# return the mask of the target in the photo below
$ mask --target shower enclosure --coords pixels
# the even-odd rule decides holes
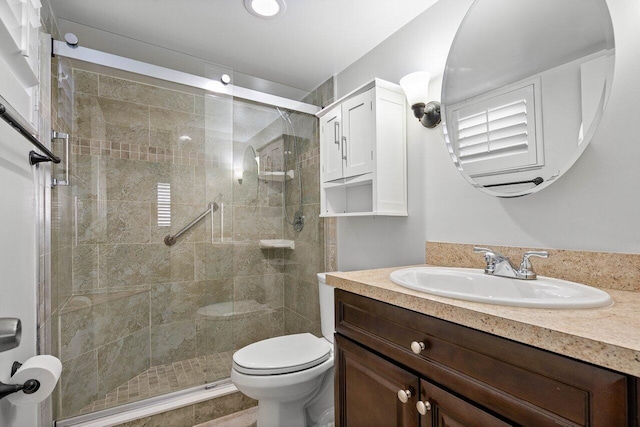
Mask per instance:
[[[228,380],[233,351],[258,340],[290,333],[309,332],[320,335],[319,314],[315,273],[324,270],[324,229],[319,214],[318,134],[316,117],[256,103],[99,66],[57,58],[53,60],[55,129],[70,134],[69,186],[59,185],[52,190],[52,281],[51,308],[53,353],[63,361],[63,373],[53,401],[55,420],[89,413],[196,386]],[[233,75],[228,69],[206,65],[206,77],[218,78],[223,73]],[[186,226],[191,225],[172,245],[165,244],[165,237],[174,235]],[[273,240],[293,242],[293,250],[265,242]],[[53,148],[62,153],[64,141],[57,141]],[[68,172],[59,168],[53,174]]]

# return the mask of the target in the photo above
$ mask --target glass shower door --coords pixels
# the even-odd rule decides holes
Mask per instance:
[[[216,307],[233,305],[234,247],[223,238],[222,211],[230,204],[232,183],[233,99],[229,96],[213,96],[201,91],[106,68],[86,67],[79,63],[65,74],[73,84],[64,101],[73,105],[71,185],[66,198],[60,196],[60,226],[55,234],[71,254],[70,268],[54,268],[54,318],[57,323],[57,354],[63,362],[63,373],[55,405],[55,419],[59,419],[105,409],[229,377],[231,352],[233,348],[233,328],[223,322],[211,323],[206,320]],[[221,208],[204,216],[170,246],[164,242],[209,209],[213,201]],[[208,68],[208,73],[231,73],[227,70]],[[64,262],[61,250],[57,257]]]

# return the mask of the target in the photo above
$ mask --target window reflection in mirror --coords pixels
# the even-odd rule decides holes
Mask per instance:
[[[502,197],[522,196],[548,186],[575,162],[588,144],[599,122],[606,103],[612,82],[614,65],[614,41],[611,21],[605,0],[476,0],[463,20],[451,48],[445,69],[442,97],[446,141],[453,161],[468,181],[486,193]]]

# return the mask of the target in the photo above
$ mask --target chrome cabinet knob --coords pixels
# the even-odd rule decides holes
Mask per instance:
[[[428,411],[432,410],[431,409],[431,405],[430,402],[426,401],[427,402],[421,401],[416,402],[416,407],[418,411],[421,415],[426,415]]]
[[[420,354],[421,352],[425,350],[426,346],[424,342],[413,341],[410,346],[412,351],[416,354]]]
[[[399,400],[403,403],[407,403],[410,398],[411,398],[412,394],[410,390],[399,390],[397,394]]]

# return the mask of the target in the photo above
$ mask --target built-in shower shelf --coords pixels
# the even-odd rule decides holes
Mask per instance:
[[[197,310],[197,314],[212,319],[226,319],[224,320],[241,318],[269,313],[271,309],[268,305],[262,304],[254,300],[241,300],[239,301],[230,301],[213,304],[201,307]]]
[[[279,239],[271,239],[269,240],[260,240],[259,245],[261,249],[280,248],[295,250],[295,243],[293,240]]]
[[[286,172],[260,172],[258,176],[259,180],[270,182],[282,182],[286,180],[288,181],[294,178],[294,170],[290,170]]]

